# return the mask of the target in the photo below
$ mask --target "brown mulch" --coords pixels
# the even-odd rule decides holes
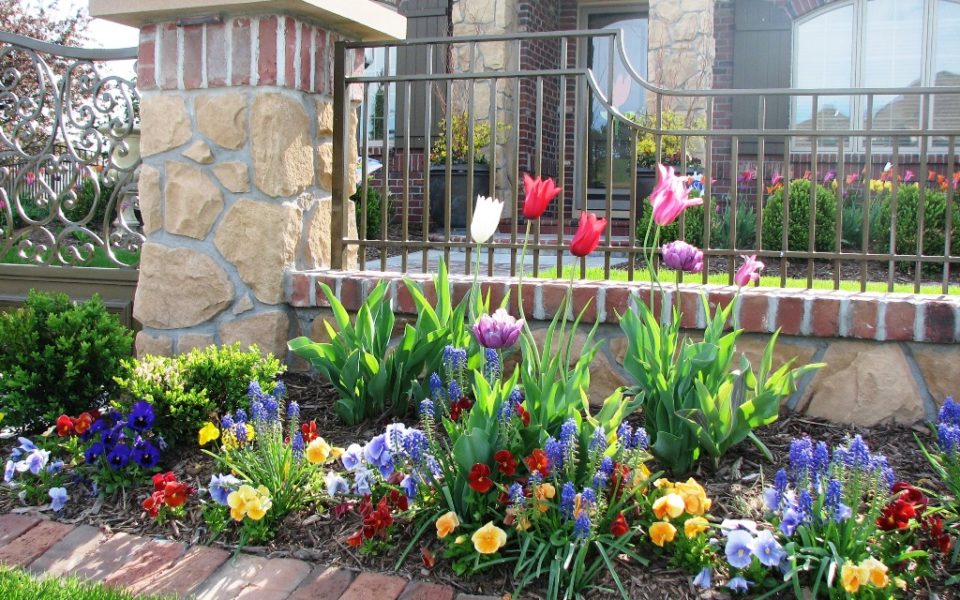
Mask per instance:
[[[714,503],[711,513],[719,518],[762,518],[761,489],[785,462],[791,440],[805,434],[834,446],[850,435],[861,434],[873,451],[885,453],[898,477],[930,489],[938,488],[932,473],[913,437],[917,433],[927,444],[931,438],[927,429],[890,425],[871,427],[843,426],[784,411],[778,421],[756,432],[773,454],[774,463],[767,462],[747,441],[724,456],[716,470],[703,462],[692,475],[703,483]],[[413,532],[399,527],[394,536],[395,544],[379,556],[362,556],[342,541],[360,525],[354,515],[336,520],[330,512],[307,512],[289,516],[275,539],[263,546],[244,546],[243,551],[273,558],[288,557],[357,569],[392,571]],[[162,537],[188,543],[208,543],[235,551],[238,539],[231,534],[212,541],[198,510],[190,510],[184,519],[159,526],[142,511],[139,504],[152,490],[147,483],[105,500],[83,499],[78,485],[71,488],[71,501],[57,518],[68,523],[86,523],[108,530]],[[315,419],[323,437],[333,444],[343,446],[375,436],[389,419],[354,427],[342,426],[333,411],[336,393],[330,385],[306,374],[284,374],[289,399],[299,402],[303,420]],[[648,567],[620,560],[617,572],[632,599],[693,599],[705,597],[724,598],[728,596],[715,590],[707,596],[698,595],[688,575],[667,565],[662,559],[654,558]],[[495,568],[478,577],[468,578],[455,574],[442,557],[431,571],[424,568],[418,546],[412,550],[398,571],[400,575],[450,585],[462,592],[500,595],[513,589],[510,569]],[[211,459],[196,449],[175,456],[168,451],[163,469],[171,469],[192,485],[205,486],[214,470]],[[13,493],[0,492],[0,513],[23,510]],[[956,590],[936,589],[940,600],[957,599]],[[0,450],[5,456],[13,440],[1,440]],[[535,587],[524,590],[523,597],[539,598]],[[613,583],[601,576],[601,585],[614,590]],[[938,597],[921,591],[916,598]],[[591,596],[608,597],[605,593],[589,591]],[[439,554],[440,546],[433,541],[431,549]],[[423,541],[428,544],[433,538],[428,534]]]

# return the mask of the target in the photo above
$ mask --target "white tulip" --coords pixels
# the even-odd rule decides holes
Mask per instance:
[[[477,201],[472,220],[470,230],[473,241],[478,244],[484,244],[492,237],[497,230],[501,217],[503,209],[503,202],[489,197],[478,195]]]

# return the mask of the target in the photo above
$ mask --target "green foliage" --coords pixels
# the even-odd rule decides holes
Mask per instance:
[[[470,147],[469,124],[468,114],[460,114],[453,117],[450,124],[451,133],[450,158],[452,164],[467,164]],[[473,125],[473,164],[486,164],[488,160],[486,153],[490,147],[491,135],[491,130],[489,122],[483,121],[476,121]],[[432,165],[446,164],[448,153],[446,141],[446,119],[441,119],[438,124],[439,135],[432,145],[430,153],[430,161]],[[497,127],[498,135],[498,143],[503,143],[505,139],[504,132],[510,128],[507,124],[499,123]]]
[[[623,366],[637,383],[626,392],[634,397],[631,408],[642,407],[653,454],[669,471],[678,474],[688,472],[703,454],[710,456],[715,464],[726,451],[748,438],[766,454],[770,454],[751,430],[777,420],[781,399],[795,391],[797,380],[805,373],[823,365],[815,364],[791,370],[792,360],[771,373],[772,356],[776,335],[768,342],[756,376],[747,358],[742,355],[738,369],[732,368],[736,352],[735,342],[743,330],[739,329],[724,333],[724,325],[733,315],[735,303],[719,309],[709,322],[701,342],[679,338],[679,316],[675,311],[670,324],[663,325],[643,302],[638,302],[636,313],[632,308],[621,318],[621,326],[629,342]],[[703,297],[704,311],[710,311]]]
[[[686,209],[683,214],[685,221],[685,235],[681,236],[680,218],[670,225],[660,228],[660,244],[664,244],[677,240],[682,240],[700,248],[704,247],[703,231],[704,219],[704,211],[703,204]],[[754,205],[742,201],[737,207],[737,249],[751,249],[755,247],[756,239],[756,221]],[[713,212],[711,220],[711,229],[710,248],[731,248],[729,239],[730,231],[730,206],[724,206],[721,210]],[[638,221],[636,229],[637,238],[641,243],[654,212],[647,205],[643,215]]]
[[[897,192],[895,250],[896,254],[916,254],[918,246],[918,238],[920,222],[920,186],[913,184],[900,185]],[[922,251],[923,255],[941,256],[945,254],[946,216],[947,194],[940,190],[926,189],[924,194],[923,223],[923,246]],[[876,241],[876,247],[879,252],[888,252],[890,248],[889,235],[892,225],[892,193],[885,191],[877,195],[874,205],[877,209],[877,230],[882,233]],[[955,206],[953,213],[953,223],[951,229],[951,254],[956,255],[960,242],[960,210]],[[942,269],[938,265],[930,264],[925,266],[925,270],[936,272]]]
[[[445,267],[441,265],[439,274],[434,283],[438,299],[437,310],[432,307],[419,284],[408,280],[403,281],[417,306],[418,318],[415,326],[406,325],[398,343],[390,350],[390,341],[396,319],[389,301],[385,298],[389,286],[383,282],[377,285],[360,308],[353,323],[344,306],[328,286],[321,286],[333,312],[336,328],[325,319],[324,324],[331,342],[317,344],[303,335],[289,342],[290,349],[309,362],[337,388],[340,398],[335,406],[336,413],[346,424],[355,425],[366,419],[380,417],[386,410],[402,416],[408,411],[410,399],[421,390],[414,382],[426,371],[433,370],[442,358],[442,350],[446,345],[462,343],[466,335],[464,323],[467,301],[453,308],[449,293],[450,289]]]
[[[788,251],[805,251],[809,249],[810,220],[810,181],[806,179],[796,179],[790,183],[789,204]],[[816,226],[815,249],[823,252],[836,250],[836,225],[837,203],[836,196],[831,189],[818,184],[816,188]],[[762,241],[764,249],[780,250],[782,245],[783,219],[783,199],[784,189],[780,188],[769,197],[763,213],[763,224]]]
[[[379,190],[372,183],[368,181],[366,197],[366,219],[365,239],[380,239],[382,218],[382,197]],[[360,202],[362,186],[349,198],[355,202],[355,211],[356,221],[358,230],[362,223],[361,212],[361,202]],[[389,217],[389,201],[386,208],[386,212]]]
[[[706,125],[704,117],[691,118],[682,114],[665,110],[662,114],[659,130],[703,129]],[[637,143],[637,165],[644,167],[653,167],[657,164],[656,149],[656,139],[653,131],[643,131],[639,137]],[[682,165],[682,141],[679,135],[663,134],[661,138],[661,162],[666,165]],[[655,114],[643,114],[627,113],[626,116],[646,130],[657,129],[657,120]],[[691,140],[687,139],[687,149],[688,153],[692,150]],[[688,154],[687,158],[689,163],[693,159]]]
[[[51,424],[60,414],[74,415],[101,404],[114,387],[113,376],[120,372],[120,360],[130,355],[133,334],[120,323],[116,316],[110,314],[97,295],[82,303],[72,303],[66,295],[30,291],[22,309],[0,314],[0,410],[5,414],[5,424],[17,428],[37,427]]]
[[[127,394],[117,405],[126,410],[137,400],[143,399],[152,403],[156,413],[155,429],[171,444],[194,439],[199,425],[215,415],[231,411],[246,405],[248,383],[254,379],[266,391],[273,390],[275,377],[284,371],[284,366],[270,354],[264,359],[255,345],[246,351],[242,351],[239,343],[230,346],[211,346],[202,350],[194,348],[190,353],[174,357],[148,356],[138,360],[123,361],[124,375],[115,379]]]
[[[864,208],[863,203],[854,198],[854,201],[845,202],[842,209],[841,240],[842,245],[852,247],[862,247]],[[884,236],[879,220],[881,209],[881,204],[873,202],[870,208],[870,216],[868,224],[869,235],[868,242],[869,247],[874,247]],[[886,230],[889,231],[889,223]]]

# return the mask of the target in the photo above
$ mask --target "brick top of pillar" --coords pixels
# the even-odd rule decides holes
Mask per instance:
[[[206,16],[233,16],[245,14],[275,13],[314,20],[321,25],[359,40],[379,40],[402,39],[406,33],[406,19],[383,4],[369,0],[141,0],[134,2],[127,0],[89,0],[89,11],[92,16],[139,28],[151,23],[183,21]]]

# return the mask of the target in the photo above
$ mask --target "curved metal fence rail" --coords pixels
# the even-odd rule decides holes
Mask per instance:
[[[136,59],[137,48],[98,50],[64,47],[0,31],[0,262],[26,262],[40,265],[137,267],[143,238],[137,191],[137,174],[141,162],[139,152],[139,99],[134,80],[106,72],[105,62]]]
[[[359,161],[356,186],[358,237],[346,236],[346,220],[334,219],[333,263],[341,266],[344,249],[359,248],[361,269],[433,272],[440,256],[467,274],[478,264],[488,275],[516,275],[525,224],[522,218],[522,172],[555,177],[564,189],[547,217],[534,223],[526,273],[555,275],[572,266],[585,276],[589,265],[604,277],[637,278],[642,267],[645,203],[649,190],[640,174],[649,163],[667,162],[699,188],[704,208],[684,214],[673,236],[693,238],[705,250],[705,270],[685,280],[707,282],[710,271],[732,283],[739,255],[757,254],[785,287],[804,279],[807,287],[867,287],[872,280],[892,291],[897,283],[952,293],[960,283],[960,212],[957,208],[960,87],[670,90],[646,82],[629,61],[619,31],[599,30],[420,39],[397,42],[337,44],[334,91],[342,99],[360,97],[358,150],[361,157],[375,157],[384,167],[374,172],[369,159]],[[479,249],[470,241],[468,229],[476,194],[493,195],[506,201],[506,220],[494,242]],[[582,208],[606,217],[609,224],[597,259],[574,259],[566,249]],[[344,101],[335,136],[335,199],[351,195],[353,156],[348,156],[350,104]],[[355,52],[364,52],[379,72],[363,74],[348,72]],[[459,170],[466,174],[466,201],[456,205],[450,186]],[[640,93],[642,108],[628,114],[621,106],[624,93]],[[731,104],[747,107],[751,123],[733,125]],[[840,119],[832,108],[839,97],[856,109]],[[598,40],[605,40],[608,49],[599,63],[592,53]],[[450,152],[436,150],[463,147],[461,167]],[[614,164],[631,172],[615,181]],[[441,203],[430,200],[442,184]],[[345,203],[334,215],[347,215]],[[770,117],[776,109],[784,123]],[[488,181],[476,177],[488,170]]]

